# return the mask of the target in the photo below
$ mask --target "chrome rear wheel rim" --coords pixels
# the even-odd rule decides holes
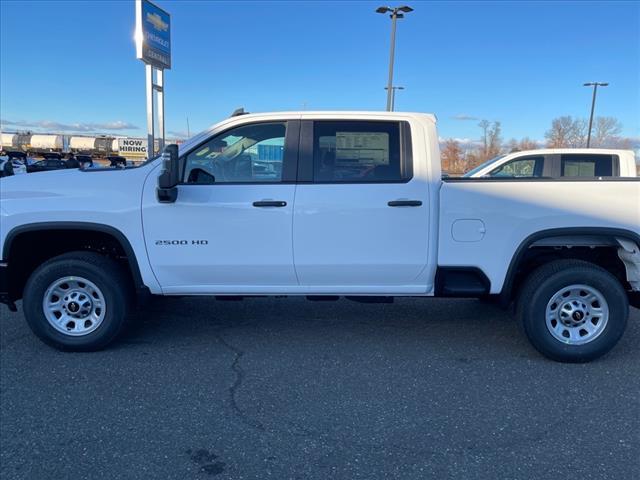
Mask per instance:
[[[547,305],[545,317],[548,330],[555,339],[565,344],[572,345],[583,345],[591,342],[601,335],[605,329],[609,319],[609,311],[608,304],[603,294],[594,287],[581,284],[574,284],[561,289],[553,295]]]
[[[71,336],[82,336],[87,335],[96,330],[104,320],[106,309],[106,304],[104,296],[100,289],[92,282],[82,277],[72,276],[66,276],[52,282],[46,290],[43,299],[43,312],[50,325],[59,332]]]

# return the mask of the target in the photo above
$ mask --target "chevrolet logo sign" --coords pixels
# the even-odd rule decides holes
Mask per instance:
[[[164,22],[161,17],[157,14],[153,13],[147,13],[147,21],[153,25],[157,30],[166,32],[167,31],[169,27],[168,23]]]

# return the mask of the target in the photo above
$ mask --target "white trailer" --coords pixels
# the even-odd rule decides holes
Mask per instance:
[[[35,134],[31,136],[30,145],[30,149],[34,150],[45,151],[62,150],[64,144],[62,135],[41,134]]]
[[[0,149],[3,150],[7,148],[10,148],[14,146],[14,140],[16,136],[16,134],[1,133],[0,138]]]
[[[76,151],[82,151],[93,150],[95,147],[96,137],[72,136],[70,139],[69,146],[71,150]]]

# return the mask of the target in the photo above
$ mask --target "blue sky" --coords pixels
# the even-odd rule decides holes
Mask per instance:
[[[561,115],[588,116],[592,92],[581,84],[593,80],[610,82],[610,86],[599,92],[596,114],[616,117],[624,124],[624,136],[640,137],[640,2],[427,2],[406,0],[416,10],[398,23],[395,82],[407,89],[397,94],[396,110],[434,112],[438,117],[442,137],[478,138],[477,120],[461,120],[465,117],[502,121],[504,139],[527,136],[542,140],[553,118]],[[166,106],[167,130],[170,134],[186,132],[188,116],[192,134],[227,116],[239,105],[250,111],[347,109],[384,110],[389,41],[390,19],[373,11],[382,2],[230,2],[157,0],[157,4],[172,15],[173,69],[166,72]],[[15,130],[15,122],[54,131],[61,127],[135,135],[146,133],[144,66],[134,55],[134,1],[0,1],[0,114],[6,130]]]

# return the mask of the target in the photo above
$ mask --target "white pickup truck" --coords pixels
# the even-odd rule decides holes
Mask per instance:
[[[396,296],[494,297],[507,306],[513,301],[525,333],[540,353],[559,361],[588,362],[613,348],[625,330],[630,304],[640,305],[640,183],[636,178],[470,178],[442,180],[435,117],[429,114],[360,112],[290,112],[232,116],[180,146],[168,146],[163,156],[135,168],[56,171],[1,179],[0,298],[15,311],[15,301],[22,298],[24,315],[34,333],[47,343],[64,350],[94,350],[108,345],[126,325],[137,298],[146,294],[235,296],[294,295],[331,299],[340,296],[363,301],[387,301]]]
[[[485,177],[520,177],[537,178],[542,177],[555,178],[568,177],[572,178],[587,177],[636,177],[639,166],[632,150],[571,148],[556,149],[543,149],[514,152],[496,157],[485,162],[466,173],[464,177],[476,178]]]

